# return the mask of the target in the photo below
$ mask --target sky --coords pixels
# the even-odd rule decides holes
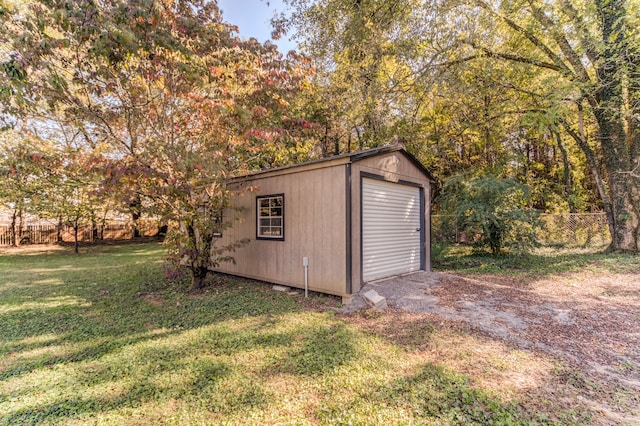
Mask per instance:
[[[263,43],[270,38],[271,30],[270,19],[277,13],[283,12],[287,9],[281,0],[218,0],[218,5],[223,12],[223,16],[224,20],[239,27],[239,35],[246,38],[253,37]],[[276,42],[281,52],[285,53],[297,46],[286,37]]]

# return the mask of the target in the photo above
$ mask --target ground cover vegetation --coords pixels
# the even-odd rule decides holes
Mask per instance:
[[[554,248],[539,248],[529,253],[505,256],[491,256],[486,253],[476,250],[471,246],[462,244],[451,244],[446,247],[434,261],[434,269],[441,271],[452,271],[465,274],[477,274],[493,273],[512,276],[516,280],[525,280],[538,277],[550,277],[561,274],[578,272],[584,270],[595,273],[609,273],[618,274],[636,273],[638,269],[638,257],[633,254],[615,254],[606,252],[603,247],[573,248],[562,249]]]
[[[82,257],[74,256],[71,250],[52,246],[45,252],[27,248],[20,252],[4,252],[0,258],[0,424],[345,424],[598,424],[603,414],[588,401],[595,395],[610,395],[621,404],[623,394],[557,358],[531,349],[521,349],[465,326],[433,316],[387,311],[342,315],[333,311],[339,301],[328,296],[314,295],[310,298],[273,291],[266,284],[224,276],[210,277],[208,289],[188,292],[188,281],[178,288],[166,280],[162,272],[164,249],[159,243],[137,244],[81,247]],[[568,269],[580,270],[578,263]]]

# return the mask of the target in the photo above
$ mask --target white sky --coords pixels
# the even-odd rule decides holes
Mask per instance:
[[[254,37],[261,42],[269,40],[272,29],[270,23],[270,19],[277,13],[283,12],[287,9],[281,0],[218,0],[218,4],[223,13],[224,20],[239,27],[241,37]],[[289,41],[287,35],[284,38],[276,42],[281,52],[284,53],[296,48],[295,43]]]

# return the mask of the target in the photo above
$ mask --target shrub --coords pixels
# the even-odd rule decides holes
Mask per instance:
[[[528,188],[511,179],[499,178],[489,176],[472,178],[462,175],[451,179],[444,185],[443,194],[439,199],[443,214],[455,222],[458,227],[465,230],[468,239],[478,248],[489,248],[493,254],[498,254],[505,248],[515,254],[523,254],[531,251],[537,244],[536,234],[540,224],[537,211],[527,207],[530,200],[530,193]]]

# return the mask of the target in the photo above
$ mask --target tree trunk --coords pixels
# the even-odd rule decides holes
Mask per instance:
[[[329,122],[325,123],[325,129],[323,137],[323,141],[321,145],[321,152],[322,158],[324,158],[328,157],[329,133]]]
[[[208,273],[208,268],[205,266],[200,266],[196,267],[191,267],[192,279],[192,289],[197,290],[201,289],[205,287],[205,280]]]
[[[19,243],[19,238],[17,238],[16,225],[17,227],[17,210],[14,210],[12,214],[11,224],[10,229],[10,245],[15,246],[13,247],[18,247]]]
[[[129,205],[133,224],[133,230],[132,237],[133,239],[138,238],[141,236],[138,226],[138,221],[141,216],[141,209],[142,205],[139,197],[137,197],[131,201]]]
[[[63,242],[63,236],[62,238],[64,224],[63,221],[62,217],[59,217],[59,218],[57,226],[57,242],[58,244],[62,244]]]
[[[18,212],[18,217],[17,236],[17,240],[18,246],[22,244],[23,237],[22,239],[23,234],[24,222],[24,218],[22,209],[21,208]]]
[[[638,188],[632,173],[633,162],[631,148],[628,143],[624,113],[624,86],[623,77],[620,71],[621,62],[629,47],[628,32],[625,26],[625,3],[621,0],[596,0],[595,3],[602,21],[602,38],[604,45],[601,60],[596,70],[599,85],[592,97],[588,98],[593,108],[602,147],[602,152],[608,179],[613,218],[613,227],[611,251],[638,251],[638,233],[640,225],[640,213],[637,200]]]
[[[194,221],[183,222],[182,225],[186,231],[192,247],[189,254],[188,264],[192,275],[192,288],[195,290],[203,288],[205,285],[204,281],[209,271],[209,261],[213,244],[213,235],[209,233],[202,235],[201,230],[196,229]]]
[[[611,202],[603,181],[597,162],[595,153],[589,145],[586,134],[584,130],[584,123],[583,110],[581,104],[578,104],[578,133],[573,129],[564,121],[562,122],[564,127],[567,132],[576,142],[585,155],[589,169],[594,180],[600,197],[602,201],[611,237],[614,235],[614,217]]]
[[[74,252],[75,254],[79,254],[79,243],[78,239],[79,227],[79,223],[77,218],[76,218],[73,223],[74,233]]]
[[[612,242],[610,247],[611,251],[634,252],[638,251],[638,234],[640,227],[640,212],[638,208],[638,200],[634,200],[634,194],[638,193],[637,183],[632,174],[632,163],[629,150],[626,141],[626,137],[623,120],[619,113],[613,112],[602,107],[595,110],[594,114],[598,124],[599,138],[601,140],[604,164],[607,173],[609,188],[609,197],[611,208],[612,234],[611,232]],[[600,94],[607,100],[611,95],[608,89],[603,89]],[[604,105],[611,105],[611,102],[603,102]]]
[[[634,203],[633,196],[635,183],[633,177],[629,175],[627,168],[619,168],[610,166],[612,171],[610,171],[609,186],[612,202],[614,221],[611,249],[612,251],[633,252],[638,252],[638,235],[640,228],[640,213],[637,207],[637,203]]]
[[[91,220],[92,227],[91,238],[92,242],[100,239],[99,236],[99,231],[97,222],[93,217]]]
[[[559,150],[560,150],[563,163],[563,171],[564,189],[564,193],[567,198],[570,213],[575,213],[576,211],[573,188],[572,187],[572,183],[570,163],[568,153],[566,149],[563,144],[561,136],[559,132],[554,131],[554,133]]]

